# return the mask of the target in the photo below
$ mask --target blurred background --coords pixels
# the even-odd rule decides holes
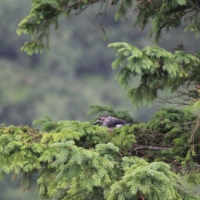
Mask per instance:
[[[19,50],[25,41],[30,39],[24,35],[18,37],[16,33],[19,22],[29,13],[31,5],[29,1],[19,0],[1,0],[0,15],[0,78],[0,123],[17,125],[24,124],[31,126],[34,119],[43,118],[46,114],[55,121],[60,120],[73,120],[86,121],[90,120],[95,116],[88,116],[87,113],[90,105],[113,106],[115,110],[128,110],[131,116],[137,120],[142,121],[147,121],[152,114],[161,107],[166,106],[155,102],[151,108],[143,108],[135,110],[131,102],[127,97],[126,90],[120,87],[115,79],[117,72],[112,70],[111,64],[115,57],[115,51],[107,47],[108,43],[119,42],[127,42],[140,48],[155,44],[152,38],[147,37],[150,26],[147,26],[142,32],[137,28],[132,27],[134,22],[133,18],[123,21],[115,22],[114,17],[116,6],[109,5],[106,14],[104,18],[96,16],[98,15],[100,4],[87,9],[84,13],[69,20],[63,17],[59,21],[59,27],[57,31],[52,27],[50,38],[50,50],[42,54],[29,56]],[[182,28],[178,28],[162,35],[160,46],[172,52],[178,43],[183,43],[187,51],[192,52],[200,49],[200,44],[199,39],[195,39],[194,35],[189,33],[183,33]],[[12,182],[11,177],[7,177],[6,181],[0,181],[0,200],[12,200],[16,199],[25,200],[37,199],[37,189],[34,184],[30,190],[24,193],[22,188],[19,189],[19,181]],[[139,78],[132,81],[131,86],[137,85]],[[103,27],[106,32],[104,34],[100,23],[103,23]]]

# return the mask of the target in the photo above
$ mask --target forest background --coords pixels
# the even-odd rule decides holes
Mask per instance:
[[[54,120],[76,120],[83,121],[90,120],[91,116],[87,116],[88,107],[93,104],[105,106],[112,106],[117,110],[128,110],[131,116],[138,121],[147,121],[152,114],[161,107],[166,106],[158,102],[153,104],[152,108],[142,108],[135,110],[126,95],[126,91],[120,87],[114,78],[118,71],[112,71],[111,64],[115,57],[115,52],[108,48],[107,45],[114,42],[126,42],[141,48],[154,44],[151,38],[146,37],[149,31],[148,27],[142,31],[136,28],[130,28],[132,24],[132,20],[123,20],[116,22],[113,17],[114,16],[115,6],[110,6],[103,22],[103,18],[97,16],[99,8],[94,7],[90,8],[79,16],[69,20],[65,18],[60,19],[59,24],[59,30],[51,30],[51,37],[50,50],[42,55],[38,54],[30,56],[19,50],[28,37],[22,36],[18,37],[16,33],[20,20],[29,13],[31,2],[20,0],[2,0],[0,10],[1,23],[0,36],[0,65],[1,71],[0,76],[0,122],[8,125],[12,124],[14,125],[25,124],[32,126],[33,119],[42,118],[46,115],[50,116]],[[183,33],[181,30],[177,29],[166,33],[159,45],[167,50],[171,51],[182,41],[188,52],[193,52],[193,49],[200,50],[200,43],[198,39],[194,39],[193,35],[189,33]],[[11,183],[9,176],[6,180],[0,182],[1,200],[26,199],[37,199],[37,188],[33,186],[29,191],[24,194],[17,183]],[[137,85],[139,80],[135,79],[132,84]]]

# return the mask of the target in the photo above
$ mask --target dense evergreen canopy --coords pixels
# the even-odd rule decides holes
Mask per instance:
[[[0,132],[0,174],[2,178],[7,174],[12,174],[14,180],[18,175],[22,175],[21,186],[28,188],[32,175],[38,174],[37,182],[40,195],[43,199],[118,199],[152,200],[161,199],[200,199],[199,194],[194,194],[184,188],[180,182],[182,176],[190,183],[198,185],[200,181],[199,168],[200,160],[199,105],[199,51],[193,54],[187,53],[183,46],[178,46],[173,53],[152,45],[142,49],[123,42],[119,42],[108,45],[117,51],[117,58],[112,64],[113,69],[121,69],[116,78],[121,86],[126,87],[130,84],[133,77],[140,76],[139,86],[129,89],[128,94],[135,107],[151,104],[154,100],[159,98],[159,91],[168,91],[169,99],[162,99],[168,103],[181,105],[179,109],[171,108],[164,108],[160,110],[146,123],[136,121],[125,111],[115,111],[110,107],[95,105],[91,106],[88,114],[95,114],[96,118],[102,112],[132,123],[110,131],[105,127],[94,125],[95,117],[91,122],[65,121],[54,122],[48,117],[43,120],[35,120],[34,124],[41,124],[41,130],[31,128],[27,126],[9,126],[1,125]],[[100,10],[106,13],[108,6],[118,6],[115,18],[120,19],[130,17],[136,18],[135,23],[143,29],[148,21],[152,22],[152,30],[150,34],[155,33],[156,41],[160,38],[162,30],[181,26],[184,21],[185,30],[193,31],[198,37],[199,29],[200,1],[187,1],[183,0],[169,1],[148,1],[144,0],[138,1],[94,1],[32,0],[32,7],[29,15],[22,20],[19,25],[18,34],[24,33],[34,37],[33,41],[26,43],[21,49],[31,55],[48,47],[50,25],[54,24],[58,27],[58,18],[62,13],[71,18],[82,13],[90,5],[99,4]]]
[[[49,33],[50,27],[53,23],[57,29],[58,25],[58,19],[60,15],[64,15],[69,18],[75,17],[75,16],[80,14],[89,6],[99,3],[99,12],[96,14],[105,16],[109,11],[108,6],[117,6],[116,10],[115,19],[117,20],[130,18],[134,18],[134,26],[138,25],[142,30],[149,21],[152,21],[152,27],[150,35],[155,33],[155,39],[158,40],[161,35],[162,30],[168,30],[171,28],[177,27],[181,25],[181,22],[184,22],[185,31],[190,31],[194,32],[197,37],[200,31],[199,24],[199,16],[200,2],[196,0],[174,0],[176,1],[162,0],[163,1],[156,0],[150,1],[152,0],[121,0],[123,1],[114,0],[110,1],[106,0],[102,1],[96,0],[75,1],[77,0],[70,1],[66,0],[46,0],[40,1],[36,0],[32,0],[32,7],[29,15],[22,20],[19,25],[19,29],[16,31],[19,35],[23,33],[32,36],[33,40],[32,42],[28,42],[21,48],[26,52],[31,55],[35,52],[42,51],[46,47],[48,47],[49,41]],[[44,41],[46,38],[46,44]]]

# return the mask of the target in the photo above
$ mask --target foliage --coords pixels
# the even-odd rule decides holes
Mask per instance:
[[[39,1],[37,0],[33,0],[31,10],[29,15],[21,21],[19,25],[19,29],[17,31],[18,34],[28,34],[35,39],[34,40],[33,42],[26,42],[22,48],[22,49],[30,55],[34,53],[43,52],[43,51],[45,47],[44,43],[44,39],[46,39],[46,43],[45,43],[48,49],[49,39],[49,35],[50,25],[53,23],[56,29],[58,26],[58,17],[62,14],[63,14],[68,17],[77,13],[81,12],[86,9],[88,5],[86,4],[91,4],[95,2],[82,1],[78,1],[70,2],[72,1],[48,0]]]
[[[37,184],[38,184],[40,197],[44,199],[133,199],[138,200],[155,199],[200,199],[199,194],[194,194],[184,189],[179,181],[181,175],[191,184],[199,184],[200,145],[199,124],[199,74],[199,54],[188,54],[183,47],[178,47],[174,53],[169,52],[161,48],[149,46],[141,50],[129,44],[120,42],[108,45],[117,50],[117,59],[112,63],[113,69],[123,68],[116,77],[120,85],[127,87],[133,77],[141,76],[140,85],[129,90],[129,95],[136,107],[153,102],[158,96],[158,91],[168,91],[172,95],[170,102],[176,97],[181,97],[181,105],[190,105],[184,109],[164,108],[160,110],[146,123],[140,123],[131,118],[128,111],[114,111],[112,107],[93,105],[89,114],[104,113],[127,120],[133,124],[118,128],[108,129],[107,127],[95,126],[88,122],[70,121],[61,121],[55,122],[48,117],[43,120],[35,120],[34,125],[42,125],[41,131],[27,126],[9,126],[1,125],[0,132],[0,175],[3,179],[6,174],[11,174],[14,180],[17,176],[22,175],[21,185],[28,189],[32,175],[38,174]],[[130,14],[129,9],[133,9],[138,12],[136,23],[143,29],[149,19],[153,18],[153,27],[151,33],[156,32],[156,40],[160,37],[162,30],[180,26],[182,19],[190,21],[185,29],[193,31],[198,35],[199,29],[199,3],[192,1],[143,1],[136,1],[123,1],[119,2],[119,8],[116,13],[116,19],[126,18]],[[58,28],[58,18],[64,13],[68,18],[77,15],[98,1],[87,1],[37,0],[33,0],[30,14],[19,23],[18,34],[25,33],[33,37],[33,41],[24,45],[22,49],[30,55],[34,53],[41,52],[49,45],[49,35],[50,25],[54,24]],[[119,1],[111,1],[111,5],[116,5]],[[107,5],[108,1],[103,1],[103,5]]]
[[[145,157],[141,154],[136,156],[137,152],[136,148],[140,143],[142,138],[147,139],[142,136],[141,133],[152,135],[156,128],[159,131],[160,127],[153,127],[153,123],[147,124],[140,123],[129,126],[124,126],[121,130],[117,129],[110,133],[106,127],[94,126],[87,122],[69,121],[64,121],[54,122],[48,117],[43,120],[37,120],[33,123],[42,125],[42,131],[24,126],[15,127],[2,125],[0,131],[1,152],[0,156],[1,162],[0,167],[1,178],[6,174],[11,174],[15,179],[20,173],[22,176],[21,185],[26,188],[29,186],[30,179],[35,173],[39,173],[38,182],[40,196],[44,199],[50,199],[54,198],[63,199],[138,199],[146,198],[151,199],[159,199],[164,191],[166,199],[199,199],[198,197],[185,191],[178,181],[178,175],[171,171],[169,164],[158,161],[149,163],[143,159],[136,157],[138,156]],[[163,142],[168,141],[166,146],[175,148],[169,138],[163,137]],[[156,160],[158,155],[153,153],[150,158]],[[160,160],[168,157],[170,155],[165,153]],[[191,171],[193,168],[183,165],[186,169]],[[156,115],[152,121],[160,120]],[[183,160],[185,155],[180,153],[180,156]],[[167,113],[163,112],[163,116],[167,117]]]
[[[27,54],[31,55],[34,53],[43,52],[43,50],[49,46],[49,33],[50,27],[53,23],[56,29],[58,26],[58,19],[61,15],[65,15],[67,18],[71,18],[80,14],[88,7],[98,3],[99,9],[98,14],[105,16],[107,12],[108,6],[110,4],[116,6],[118,3],[118,8],[115,15],[116,20],[132,17],[136,14],[136,18],[135,25],[138,25],[142,29],[146,26],[150,19],[153,19],[153,25],[150,34],[155,32],[157,41],[161,35],[162,29],[168,30],[171,28],[180,26],[183,19],[186,25],[185,29],[194,32],[198,36],[200,31],[199,24],[199,10],[200,4],[198,1],[188,0],[190,1],[181,0],[171,1],[165,0],[161,1],[157,0],[152,1],[142,0],[123,0],[119,2],[114,0],[110,2],[110,1],[103,0],[100,4],[98,0],[71,1],[61,0],[44,0],[40,1],[36,0],[32,0],[32,6],[29,15],[20,22],[19,27],[17,31],[18,35],[22,34],[27,34],[32,37],[33,41],[29,42],[26,42],[22,48]]]
[[[184,198],[176,191],[179,191],[178,186],[176,181],[178,177],[173,173],[169,171],[169,167],[166,163],[156,162],[149,164],[144,162],[144,160],[137,160],[136,164],[128,167],[126,166],[124,170],[125,174],[123,178],[118,182],[117,182],[111,186],[111,194],[113,194],[107,198],[110,199],[125,199],[124,196],[128,199],[146,199],[144,198],[153,199],[160,199],[158,198],[161,194],[163,195],[162,199],[187,199],[192,197],[186,194]],[[144,188],[144,184],[149,186]],[[127,163],[128,158],[125,158]]]
[[[89,110],[88,115],[96,114],[103,113],[101,112],[108,114],[106,115],[110,115],[114,117],[118,117],[125,120],[126,121],[134,123],[134,121],[127,110],[121,111],[114,111],[113,107],[107,106],[100,106],[96,105],[92,105],[88,108],[90,108],[90,112]]]
[[[132,77],[141,76],[141,78],[139,86],[129,89],[128,94],[132,100],[133,104],[137,107],[151,104],[158,96],[158,92],[164,90],[169,93],[177,92],[177,91],[180,87],[185,86],[185,88],[181,89],[182,93],[178,91],[178,95],[183,98],[188,97],[182,100],[182,104],[187,104],[191,100],[197,97],[197,92],[190,86],[199,82],[199,76],[197,75],[199,70],[200,61],[198,57],[194,55],[189,54],[182,50],[177,50],[173,53],[167,51],[161,48],[157,47],[150,46],[145,48],[141,50],[136,47],[126,43],[120,42],[108,45],[116,50],[117,50],[117,58],[112,64],[113,69],[122,68],[118,74],[116,78],[121,86],[126,88],[130,81]]]

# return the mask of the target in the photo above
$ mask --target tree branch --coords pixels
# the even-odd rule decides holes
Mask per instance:
[[[168,150],[171,148],[162,147],[148,146],[135,144],[133,145],[134,149],[134,150],[143,149],[156,150]]]

